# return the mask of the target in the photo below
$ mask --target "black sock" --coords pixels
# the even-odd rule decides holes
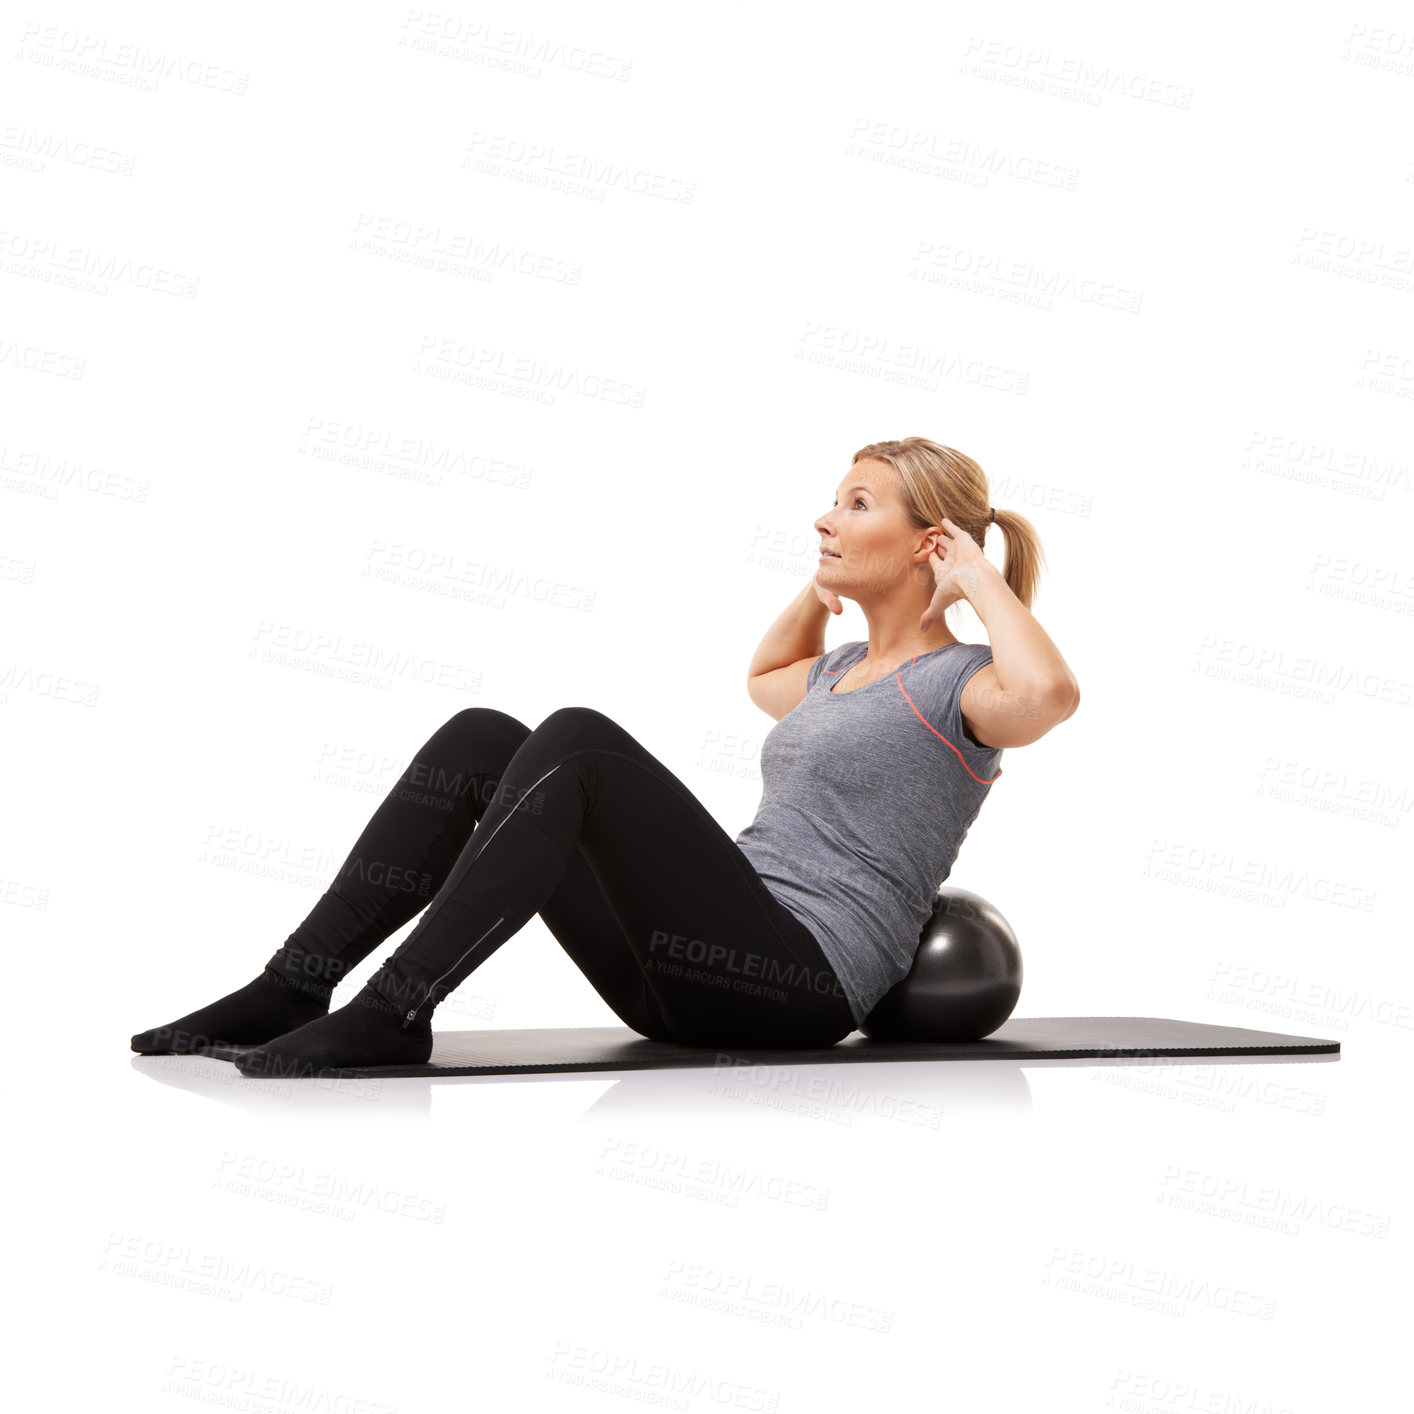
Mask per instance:
[[[430,1011],[405,1026],[405,1012],[367,985],[345,1006],[242,1054],[234,1063],[243,1075],[285,1078],[314,1075],[325,1069],[426,1064],[433,1048]]]
[[[311,983],[298,985],[266,969],[253,981],[209,1005],[168,1024],[131,1037],[131,1050],[145,1054],[188,1054],[201,1047],[216,1045],[248,1045],[266,1042],[327,1013],[332,989]]]

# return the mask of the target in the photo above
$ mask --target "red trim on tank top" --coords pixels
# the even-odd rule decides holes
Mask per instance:
[[[911,698],[903,687],[899,671],[895,671],[896,684],[914,712],[925,726],[954,751],[963,767],[973,779],[980,783],[990,785],[1005,772],[999,770],[996,776],[989,780],[979,777],[971,770],[958,747],[935,729],[922,715]]]

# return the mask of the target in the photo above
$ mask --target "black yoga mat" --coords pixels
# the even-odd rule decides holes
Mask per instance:
[[[568,1071],[598,1071],[715,1066],[780,1065],[891,1061],[1094,1059],[1243,1056],[1265,1059],[1277,1056],[1339,1054],[1339,1041],[1163,1018],[1102,1016],[1062,1018],[1013,1018],[984,1040],[960,1043],[876,1042],[855,1031],[833,1047],[802,1049],[691,1047],[649,1040],[623,1026],[435,1032],[432,1058],[424,1065],[370,1066],[320,1070],[314,1074],[350,1077],[437,1077]],[[210,1048],[202,1054],[234,1062],[250,1048]],[[267,1078],[297,1078],[277,1071]]]

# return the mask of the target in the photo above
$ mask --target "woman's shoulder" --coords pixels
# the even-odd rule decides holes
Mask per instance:
[[[989,644],[984,642],[977,643],[958,640],[919,660],[925,662],[931,661],[937,668],[953,671],[980,666],[992,660],[992,651]]]
[[[903,681],[918,700],[940,715],[946,715],[955,705],[966,683],[973,675],[992,662],[992,652],[989,644],[967,642],[959,640],[918,658],[903,672]]]
[[[991,660],[991,648],[987,643],[976,643],[956,640],[903,661],[899,666],[905,674],[940,681],[951,679],[959,670],[974,668]]]
[[[841,644],[827,651],[814,661],[808,675],[807,687],[813,687],[822,675],[837,676],[852,662],[852,656],[862,649],[867,650],[867,640],[857,640]]]

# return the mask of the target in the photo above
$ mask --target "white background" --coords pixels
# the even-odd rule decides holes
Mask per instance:
[[[1408,1251],[1407,1115],[1411,651],[1411,26],[1397,6],[1190,5],[1179,19],[1118,6],[565,6],[188,8],[70,4],[11,11],[1,99],[0,676],[7,810],[1,881],[19,1125],[9,1209],[30,1330],[8,1376],[34,1408],[382,1412],[473,1408],[1347,1410],[1390,1394]],[[488,703],[533,724],[565,704],[604,710],[684,778],[733,835],[755,814],[765,717],[746,698],[745,671],[759,638],[815,569],[813,527],[858,446],[917,433],[966,451],[989,471],[994,503],[1030,517],[1049,560],[1034,611],[1082,683],[1082,710],[1037,745],[1014,751],[951,876],[999,905],[1023,943],[1022,1016],[1156,1015],[1340,1039],[1339,1059],[1287,1063],[800,1066],[735,1086],[707,1069],[349,1086],[250,1082],[214,1060],[133,1058],[127,1038],[245,983],[304,915],[417,745],[458,708]],[[436,1028],[610,1025],[616,1020],[536,920],[438,1009]],[[965,605],[948,622],[968,642],[987,634]],[[852,603],[830,646],[868,632]],[[393,942],[339,990],[350,997]]]

